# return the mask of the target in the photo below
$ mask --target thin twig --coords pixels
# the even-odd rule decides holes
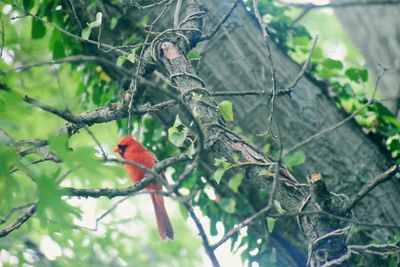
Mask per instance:
[[[14,212],[24,209],[25,209],[29,207],[33,204],[35,203],[26,203],[28,204],[21,205],[10,209],[6,215],[2,218],[0,218],[0,225],[5,223],[10,218]]]
[[[141,68],[142,70],[142,65],[144,60],[142,60],[147,46],[142,46],[139,57],[139,60],[135,71],[136,75],[131,79],[130,87],[129,85],[130,97],[128,107],[128,133],[131,133],[131,120],[133,104],[133,101],[137,93],[138,77],[142,77],[141,74],[143,74]],[[164,15],[167,10],[167,9],[173,1],[172,0],[170,1],[164,5],[164,7],[160,13],[153,21],[149,26],[148,24],[148,32],[152,31],[153,27],[158,20]],[[146,36],[144,43],[148,42],[150,37],[149,33]]]
[[[203,242],[203,246],[213,266],[214,267],[220,267],[219,261],[218,260],[214,252],[215,248],[216,247],[210,246],[207,236],[203,227],[200,221],[194,212],[191,206],[187,203],[183,203],[184,206],[188,212],[191,218],[194,222],[199,232],[201,238]]]
[[[238,96],[257,95],[263,95],[267,97],[271,97],[273,93],[272,89],[268,91],[264,90],[252,90],[242,91],[238,90],[240,91],[218,91],[210,92],[210,95],[213,96]],[[279,96],[290,95],[290,92],[291,94],[293,90],[291,89],[281,89],[277,91],[276,96]]]
[[[73,4],[72,0],[69,0],[69,2],[71,6],[72,11],[74,15],[75,20],[76,20],[81,31],[83,30],[81,23],[77,15],[74,4]]]
[[[56,29],[62,33],[68,36],[78,40],[81,42],[90,44],[98,46],[115,51],[125,56],[129,56],[129,53],[122,50],[117,47],[108,44],[100,43],[96,41],[88,39],[83,38],[80,36],[74,34],[64,29],[57,25],[29,12],[17,6],[18,5],[11,4],[15,9],[19,10],[28,16],[30,16],[42,22],[47,25]],[[10,4],[3,0],[0,1]]]
[[[315,35],[312,45],[309,51],[307,59],[298,75],[292,83],[287,89],[288,90],[294,90],[297,84],[304,75],[304,74],[308,67],[310,62],[316,45],[318,40],[318,35],[319,34]]]
[[[79,123],[80,119],[71,114],[68,110],[63,110],[57,109],[53,107],[39,101],[28,96],[24,96],[23,100],[27,103],[28,103],[37,107],[43,110],[56,115],[70,122],[75,123]]]
[[[178,28],[179,22],[179,17],[181,9],[182,4],[182,0],[177,0],[176,7],[174,15],[174,24],[173,24],[175,29]]]
[[[322,215],[336,219],[344,222],[353,223],[351,224],[367,227],[385,228],[390,229],[400,229],[400,225],[393,224],[373,223],[358,221],[350,218],[337,215],[331,213],[323,210],[318,210],[320,211],[305,211],[293,213],[288,213],[273,215],[271,213],[271,217],[277,218],[284,217],[293,217],[313,215]]]
[[[319,139],[329,134],[336,129],[340,127],[346,123],[351,120],[357,115],[367,108],[369,106],[376,102],[377,101],[370,101],[347,117],[338,123],[318,132],[317,133],[298,143],[286,151],[285,151],[284,155],[287,155],[294,151],[303,146]]]
[[[166,182],[165,180],[159,173],[161,170],[173,164],[187,160],[189,158],[185,155],[180,155],[160,161],[156,164],[151,170],[142,165],[132,161],[128,160],[111,159],[107,159],[106,162],[113,162],[125,164],[133,166],[139,168],[145,172],[146,174],[145,178],[138,183],[132,186],[126,188],[118,189],[81,189],[71,188],[67,187],[62,190],[64,196],[85,197],[89,197],[96,198],[103,197],[112,198],[120,196],[127,196],[140,191],[150,184],[154,182],[156,179],[162,182],[169,192],[170,190],[170,186],[165,184]]]
[[[1,34],[1,38],[0,53],[0,58],[2,57],[5,44],[5,36],[4,27],[4,23],[2,18],[0,18],[0,24],[1,28],[0,30]]]
[[[272,87],[271,106],[270,113],[268,119],[267,126],[267,130],[264,132],[257,135],[259,136],[263,136],[269,133],[272,126],[273,113],[274,113],[276,95],[277,91],[276,72],[273,59],[269,41],[269,36],[266,30],[266,26],[259,12],[258,7],[258,0],[253,0],[253,3],[254,13],[257,19],[262,32],[262,33],[265,43],[267,50],[268,58],[270,62],[271,74],[273,89]]]
[[[358,202],[364,198],[369,192],[379,185],[386,181],[390,180],[394,175],[400,171],[400,165],[394,165],[389,168],[389,169],[373,178],[373,179],[366,184],[365,184],[363,188],[353,196],[343,209],[342,215],[343,214],[345,214],[354,208],[354,206],[358,204]]]
[[[221,27],[227,20],[231,15],[235,9],[238,4],[239,4],[240,0],[236,0],[230,9],[227,14],[224,15],[217,24],[217,25],[214,26],[209,33],[205,35],[200,38],[199,42],[206,40],[208,40],[214,37]]]
[[[142,6],[135,1],[136,0],[131,0],[133,5],[134,6],[138,8],[139,9],[147,9],[155,7],[163,4],[169,0],[164,0],[151,4],[144,6]]]
[[[12,232],[17,229],[27,221],[33,216],[36,210],[36,203],[30,205],[26,212],[16,219],[13,223],[6,227],[2,230],[0,230],[0,238],[2,238],[6,236]]]
[[[94,134],[86,124],[84,127],[84,128],[92,138],[94,140],[100,151],[104,160],[107,160],[107,156],[103,148],[98,140]]]
[[[22,65],[8,70],[0,71],[0,76],[2,75],[6,75],[10,73],[29,70],[29,69],[46,65],[53,65],[67,63],[81,63],[87,61],[92,61],[101,63],[119,70],[125,75],[131,75],[130,71],[124,68],[116,66],[115,62],[114,62],[101,57],[94,56],[78,55],[79,56],[74,56],[62,58],[63,59],[45,61],[29,64]]]

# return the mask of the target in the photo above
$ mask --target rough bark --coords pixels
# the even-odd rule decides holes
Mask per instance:
[[[243,7],[239,7],[214,39],[204,44],[201,48],[203,55],[199,72],[200,77],[206,81],[210,89],[216,91],[249,90],[263,90],[271,88],[271,77],[268,72],[270,68],[260,31],[254,19]],[[308,175],[315,172],[321,172],[330,190],[351,196],[364,184],[378,174],[384,171],[391,164],[387,153],[380,145],[375,143],[368,138],[354,121],[350,121],[327,136],[311,143],[301,148],[307,155],[307,159],[304,165],[296,169],[298,178],[303,179]],[[340,111],[326,93],[325,89],[320,85],[304,77],[299,83],[291,97],[278,97],[274,120],[279,121],[285,149],[289,148],[310,136],[343,120],[347,115]],[[398,201],[400,188],[399,181],[391,181],[375,189],[354,209],[360,221],[394,223],[400,221]],[[241,126],[245,132],[253,134],[265,131],[270,108],[269,103],[269,97],[251,96],[244,97],[220,97],[219,99],[229,99],[233,101],[236,119],[235,123]],[[272,52],[277,70],[278,89],[289,85],[300,71],[301,67],[295,63],[276,46],[272,45]],[[220,1],[207,1],[210,12],[216,16],[215,23],[221,16],[220,9],[224,10]],[[287,236],[282,232],[292,244],[296,244],[299,250],[304,249],[304,240],[291,230]],[[393,232],[382,229],[374,229],[374,233],[380,236],[383,230],[385,237],[390,236]],[[266,144],[263,139],[256,143],[260,145]]]

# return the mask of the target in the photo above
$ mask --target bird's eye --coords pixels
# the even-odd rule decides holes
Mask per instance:
[[[118,147],[122,150],[124,151],[127,147],[127,145],[120,145],[119,143]]]

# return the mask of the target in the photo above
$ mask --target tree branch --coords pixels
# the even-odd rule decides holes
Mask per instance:
[[[359,0],[351,1],[331,2],[326,4],[322,4],[304,3],[306,4],[291,2],[289,1],[277,0],[276,1],[286,5],[288,5],[299,8],[311,9],[332,8],[344,8],[358,6],[364,6],[385,5],[399,5],[400,3],[399,1],[395,0],[371,0],[367,1]]]
[[[345,214],[354,208],[355,205],[360,201],[372,190],[379,185],[391,179],[394,175],[400,171],[400,165],[394,165],[389,168],[389,169],[373,178],[373,179],[366,184],[361,190],[352,197],[348,203],[343,209],[342,214]]]
[[[30,205],[26,212],[19,217],[11,224],[2,230],[0,230],[0,238],[7,236],[9,234],[18,228],[32,217],[36,210],[36,203]]]
[[[199,41],[202,41],[210,39],[214,37],[221,27],[227,20],[231,15],[235,9],[238,4],[239,4],[240,0],[235,0],[235,1],[231,8],[210,31],[208,34],[202,36]]]

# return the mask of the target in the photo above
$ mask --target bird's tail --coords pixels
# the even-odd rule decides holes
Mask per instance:
[[[164,204],[164,200],[162,195],[151,193],[151,196],[155,212],[158,230],[161,238],[164,240],[168,238],[172,240],[174,237],[174,231],[168,215]]]

